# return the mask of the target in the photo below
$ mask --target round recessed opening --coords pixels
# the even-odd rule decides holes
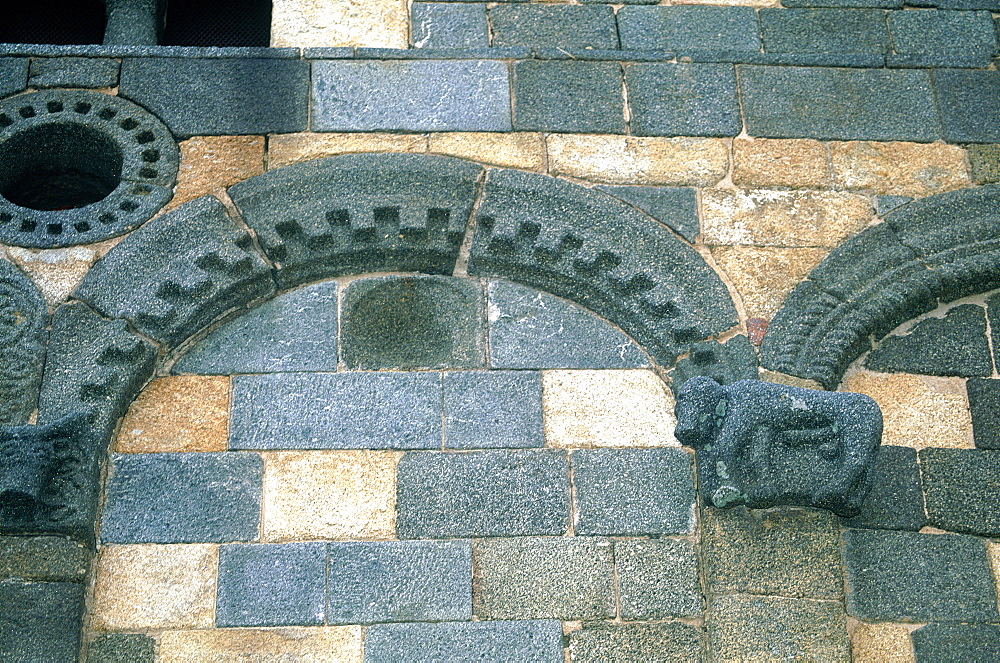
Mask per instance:
[[[39,125],[28,128],[15,134],[0,144],[0,194],[13,204],[36,210],[45,211],[79,208],[102,200],[115,190],[121,180],[123,161],[122,151],[111,137],[87,126],[68,122]]]

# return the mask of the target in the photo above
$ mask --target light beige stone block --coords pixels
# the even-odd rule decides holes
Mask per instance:
[[[992,541],[986,541],[986,545],[990,562],[995,587],[998,594],[998,603],[1000,603],[1000,542]]]
[[[854,663],[915,663],[915,657],[910,636],[910,628],[902,624],[886,623],[869,624],[858,623],[851,632],[852,658]]]
[[[733,145],[733,168],[732,181],[739,186],[754,188],[829,189],[832,183],[832,175],[826,147],[817,140],[801,139],[735,139]]]
[[[829,254],[828,250],[820,248],[792,248],[740,246],[717,246],[710,250],[718,266],[728,275],[730,281],[742,298],[748,318],[758,317],[770,320],[779,309],[787,294],[808,275],[811,270]]]
[[[402,453],[390,451],[348,450],[344,451],[293,451],[264,453],[263,495],[263,539],[268,542],[310,539],[394,539],[395,527],[396,468]]]
[[[197,136],[179,143],[181,158],[175,195],[167,207],[173,207],[198,197],[218,192],[231,185],[263,172],[264,164],[265,138],[261,136]]]
[[[867,197],[852,193],[799,191],[704,189],[701,196],[703,239],[708,245],[744,245],[794,247],[835,247],[869,225],[874,219],[870,201]]]
[[[830,147],[835,183],[840,188],[864,190],[887,195],[924,196],[966,187],[972,184],[966,163],[965,149],[952,145],[893,142],[830,142]]]
[[[105,545],[98,551],[93,601],[91,608],[92,627],[98,630],[130,630],[152,628],[209,628],[213,626],[218,562],[218,546],[211,544],[179,544],[157,545],[144,544],[140,545]]]
[[[116,451],[128,453],[226,451],[228,444],[228,432],[230,393],[230,378],[226,376],[170,376],[156,379],[148,385],[132,404],[123,420],[116,444]]]
[[[34,251],[18,247],[8,247],[6,251],[9,258],[29,276],[39,289],[48,305],[55,306],[65,301],[82,280],[99,256],[96,251],[86,247],[74,247],[58,249]]]
[[[361,626],[332,626],[328,627],[290,627],[261,629],[239,628],[176,631],[163,631],[158,638],[158,661],[165,663],[187,663],[193,661],[210,661],[222,663],[267,663],[273,661],[294,661],[360,663],[363,659],[363,635]]]
[[[882,442],[886,445],[908,446],[917,449],[928,447],[953,448],[973,448],[971,420],[963,378],[939,378],[906,374],[881,374],[859,369],[855,369],[846,375],[838,390],[866,394],[875,400],[882,410],[884,425]]]
[[[676,421],[673,414],[674,400],[662,380],[648,369],[629,370],[551,370],[542,372],[544,433],[547,446],[555,448],[637,447],[680,446],[673,436]]]
[[[777,384],[815,390],[823,390],[822,385],[817,381],[798,377],[762,368],[758,368],[758,372],[760,380]]]
[[[426,152],[427,138],[421,134],[337,133],[299,133],[273,135],[269,137],[267,160],[267,168],[271,169],[313,159],[340,154],[368,152],[396,152],[419,153]]]
[[[549,168],[552,174],[576,177],[600,183],[693,186],[712,186],[727,176],[729,152],[726,140],[711,138],[669,138],[604,135],[552,134],[547,137]]]
[[[271,47],[336,47],[347,46],[393,48],[408,48],[409,24],[408,6],[406,0],[273,0],[271,26]]]
[[[539,171],[545,170],[545,148],[541,135],[536,133],[518,133],[458,132],[429,134],[429,152],[458,157],[497,166]]]

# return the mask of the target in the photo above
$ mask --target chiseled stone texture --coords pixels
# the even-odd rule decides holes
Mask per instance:
[[[592,623],[569,633],[569,652],[571,661],[585,663],[604,663],[608,661],[624,661],[668,663],[674,661],[703,661],[703,647],[699,630],[679,622],[646,624],[620,624]]]
[[[271,47],[331,47],[346,46],[396,48],[405,49],[408,45],[409,15],[405,0],[274,0],[271,21]]]
[[[229,400],[230,380],[225,376],[169,376],[156,379],[147,386],[133,402],[121,424],[115,449],[121,453],[225,451],[228,443]]]
[[[715,661],[782,660],[801,660],[848,663],[851,659],[842,603],[767,596],[730,595],[714,598],[711,602],[706,621],[710,647]]]
[[[985,379],[971,378],[966,381],[967,394],[971,416],[976,448],[1000,449],[1000,380],[989,378]]]
[[[546,165],[545,144],[541,134],[529,132],[499,133],[490,132],[451,132],[447,133],[431,133],[428,138],[428,152],[457,157],[497,166],[536,171],[543,171]]]
[[[916,663],[910,636],[910,628],[904,625],[884,622],[875,624],[857,623],[851,631],[851,643],[853,663]]]
[[[363,659],[363,638],[361,626],[330,626],[326,627],[284,627],[277,629],[232,628],[199,630],[169,630],[158,634],[158,660],[162,663],[186,663],[192,661],[239,661],[247,663],[264,663],[277,660],[297,660],[323,662],[361,663]]]
[[[971,186],[964,148],[954,145],[909,143],[905,142],[829,142],[835,184],[839,188],[871,191],[879,194],[911,196],[919,197]]]
[[[6,662],[76,661],[80,643],[81,625],[84,609],[85,588],[78,583],[52,582],[22,583],[18,582],[0,582],[0,656]]]
[[[675,138],[593,135],[551,134],[546,137],[550,173],[558,175],[565,175],[608,184],[634,184],[688,186],[713,186],[726,176],[728,170],[729,152],[727,140],[718,138]]]
[[[807,139],[772,139],[758,138],[754,139],[736,138],[733,143],[733,165],[732,180],[737,186],[752,188],[827,189],[832,185],[832,174],[826,146],[819,141]]]
[[[828,255],[829,251],[824,248],[789,248],[769,246],[716,246],[711,249],[712,255],[718,265],[725,273],[742,298],[747,317],[758,317],[770,320],[777,312],[790,291],[808,275],[810,271]]]
[[[660,619],[672,616],[700,616],[703,608],[697,566],[697,553],[693,544],[687,541],[664,539],[617,540],[614,545],[619,589],[621,618],[626,621]]]
[[[292,133],[269,135],[267,149],[267,168],[272,169],[300,162],[334,155],[351,153],[384,152],[422,153],[426,151],[427,138],[421,134],[353,133]]]
[[[931,623],[913,632],[912,637],[913,647],[917,660],[921,662],[952,661],[993,661],[1000,660],[1000,625],[976,623],[968,624],[955,624]]]
[[[477,581],[474,590],[474,609],[477,616],[486,619],[598,619],[614,617],[615,612],[612,543],[609,539],[594,537],[535,537],[529,538],[498,538],[473,541],[473,560]]]
[[[264,166],[265,138],[261,136],[196,136],[179,143],[181,159],[174,196],[168,206],[172,207],[204,195],[215,193],[226,187],[263,172]]]
[[[89,562],[89,553],[84,546],[68,538],[52,536],[0,536],[0,581],[11,579],[30,581],[71,582],[81,582],[85,579]]]
[[[508,448],[541,447],[544,443],[542,420],[542,387],[540,374],[532,371],[463,371],[444,373],[443,378],[443,391],[445,446],[449,448]]]
[[[916,531],[922,528],[927,522],[921,485],[920,469],[918,468],[916,450],[908,447],[884,445],[880,447],[873,469],[872,488],[862,505],[860,514],[842,522],[846,527],[909,530]]]
[[[972,178],[977,184],[1000,183],[1000,145],[996,144],[967,145],[966,151],[970,164]]]
[[[710,245],[744,245],[794,247],[836,247],[871,223],[873,219],[873,209],[869,198],[854,193],[836,192],[712,189],[704,189],[701,196],[703,233],[704,241]]]
[[[702,510],[703,523],[702,542],[709,590],[716,593],[736,592],[790,596],[817,599],[837,599],[843,595],[840,530],[839,519],[829,511],[793,509],[759,512],[752,512],[742,507],[728,509],[707,508]]]
[[[6,251],[11,260],[27,274],[39,289],[48,305],[55,306],[65,301],[81,281],[98,257],[98,253],[88,247],[74,247],[48,250],[34,251],[18,247],[7,247]]]
[[[156,663],[156,642],[152,637],[142,634],[120,633],[108,633],[99,636],[90,642],[87,649],[87,663]]]
[[[218,547],[210,544],[173,544],[169,545],[105,545],[99,550],[95,575],[94,594],[90,610],[92,627],[98,630],[127,630],[153,628],[213,628],[214,622]]]
[[[500,621],[379,624],[366,628],[364,647],[367,661],[473,661],[486,660],[509,661],[537,661],[541,663],[563,663],[562,630],[559,621],[539,620],[535,621]]]
[[[925,500],[929,523],[934,526],[948,531],[995,537],[1000,536],[1000,451],[979,449],[923,449],[918,453]]]
[[[542,372],[544,425],[547,446],[557,448],[680,446],[673,436],[675,421],[673,413],[674,402],[670,392],[656,374],[648,370],[552,370]]]
[[[882,441],[883,445],[906,446],[918,449],[928,447],[973,448],[972,426],[963,380],[956,378],[935,378],[904,374],[887,375],[856,370],[846,375],[838,390],[865,394],[874,399],[881,409],[883,417],[883,434]]]
[[[269,542],[292,540],[339,539],[391,539],[395,532],[396,469],[401,453],[388,451],[348,450],[344,451],[289,451],[264,453],[262,540]]]

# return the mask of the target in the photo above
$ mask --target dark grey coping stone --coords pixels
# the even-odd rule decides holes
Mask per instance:
[[[943,318],[926,318],[918,322],[905,334],[885,337],[865,360],[865,367],[874,371],[889,373],[913,373],[929,375],[967,377],[992,375],[993,363],[986,335],[987,331],[986,313],[982,305],[964,304],[950,309]]]
[[[972,422],[974,439],[976,447],[982,449],[1000,449],[1000,380],[971,378],[966,381],[967,395]]]
[[[576,451],[571,454],[576,510],[575,532],[580,535],[598,534],[620,536],[656,534],[685,534],[693,528],[695,493],[692,455],[680,449],[593,449]]]
[[[454,449],[543,447],[544,443],[542,419],[542,385],[540,373],[532,371],[466,371],[445,373],[443,377],[443,392],[445,447]]]
[[[789,8],[810,7],[851,8],[866,8],[899,9],[903,8],[903,0],[782,0],[782,6]]]
[[[881,446],[873,468],[872,488],[862,505],[859,515],[842,521],[845,527],[918,531],[927,523],[916,453],[913,448],[893,446]]]
[[[876,196],[875,201],[876,214],[881,217],[899,207],[913,201],[914,198],[906,196]]]
[[[286,133],[306,130],[309,110],[309,63],[295,60],[243,57],[236,59],[188,58],[127,58],[123,60],[119,93],[145,107],[158,116],[177,136]]]
[[[988,11],[979,12],[938,10],[930,12],[911,11],[889,12],[887,16],[894,50],[898,54],[918,54],[932,56],[965,55],[982,57],[987,61],[997,53],[997,38],[992,17]]]
[[[29,61],[25,58],[14,58],[4,57],[0,59],[0,96],[5,96],[25,89],[27,81],[29,66]],[[0,54],[2,54],[2,49],[0,49]]]
[[[90,559],[89,549],[79,543],[67,538],[51,536],[0,536],[0,581],[11,579],[26,581],[83,582],[86,576]]]
[[[569,524],[569,476],[566,456],[564,452],[524,449],[520,450],[491,450],[464,452],[413,452],[404,454],[397,467],[397,537],[402,538],[445,538],[454,537],[563,535]]]
[[[928,73],[924,71],[833,69],[739,65],[737,69],[747,130],[751,136],[783,138],[811,138],[835,140],[890,140],[931,141],[941,136]]]
[[[571,5],[567,4],[549,5],[533,4],[500,4],[488,10],[493,46],[548,46],[605,49],[616,49],[619,45],[614,9],[608,5]]]
[[[625,133],[625,128],[621,65],[612,62],[558,61],[539,61],[527,60],[514,64],[513,99],[513,128],[517,131],[545,131],[603,133]]]
[[[696,62],[728,62],[750,64],[814,67],[875,68],[885,67],[886,56],[880,53],[767,53],[745,54],[722,51],[689,52],[682,50],[677,57],[687,57]]]
[[[59,57],[61,58],[36,58],[31,60],[28,82],[32,88],[62,87],[91,88],[113,87],[118,84],[120,64],[117,60],[104,58]]]
[[[2,261],[0,265],[0,306],[10,313],[0,318],[0,343],[4,348],[0,358],[0,426],[16,426],[26,424],[37,407],[45,360],[47,334],[46,329],[49,323],[48,309],[40,291],[33,281],[10,262]]]
[[[563,657],[561,623],[553,620],[539,621],[504,621],[384,624],[367,627],[365,635],[364,650],[366,662],[390,662],[452,660],[478,661],[482,663],[508,661],[537,661],[541,663],[562,663]]]
[[[78,661],[84,603],[85,587],[76,583],[36,583],[0,582],[0,657],[5,661],[31,662],[42,661],[64,662]]]
[[[238,376],[233,379],[230,449],[357,449],[390,448],[408,449],[441,448],[441,398],[440,373],[286,373]]]
[[[403,52],[410,49],[364,49],[352,47],[308,47],[302,49],[302,57],[307,60],[320,59],[352,59],[360,51],[367,51],[376,50],[382,52]]]
[[[275,544],[233,544],[220,547],[215,621],[217,627],[244,626],[316,626],[324,624],[326,588],[327,544],[319,542]]]
[[[698,571],[697,551],[691,542],[683,540],[659,539],[636,539],[632,540],[617,540],[614,545],[614,551],[620,601],[620,617],[626,621],[635,621],[666,618],[673,616],[701,616],[703,608]]]
[[[854,529],[844,533],[848,592],[847,601],[849,614],[867,622],[897,621],[998,621],[997,600],[985,545],[982,540],[968,536],[948,534],[927,534],[865,529]]]
[[[327,606],[327,624],[367,624],[383,622],[412,622],[467,621],[472,617],[472,548],[468,541],[386,541],[330,543],[328,549]]]
[[[123,633],[106,633],[99,636],[88,644],[86,663],[154,663],[156,659],[156,641],[151,637],[143,634]]]
[[[40,44],[17,44],[5,43],[0,45],[0,56],[14,55],[19,56],[60,57],[64,56],[77,57],[108,57],[112,58],[131,57],[200,58],[233,59],[258,58],[283,59],[300,59],[300,48],[238,47],[196,47],[121,45],[62,45]]]
[[[111,458],[100,536],[102,543],[180,543],[246,541],[257,538],[260,515],[262,460],[256,453],[207,453],[113,454]]]
[[[978,145],[974,144],[966,146],[966,152],[970,163],[972,179],[976,184],[987,184],[1000,182],[1000,145]]]
[[[483,47],[479,48],[424,48],[402,49],[368,48],[357,48],[353,56],[354,60],[419,60],[424,59],[441,60],[504,60],[521,59],[531,57],[532,49],[525,47]],[[325,51],[334,49],[306,49],[317,51]],[[335,59],[331,57],[324,59]]]
[[[1000,71],[972,71],[957,69],[945,69],[933,71],[934,85],[941,114],[944,140],[951,142],[994,143],[1000,141]]]
[[[625,661],[667,663],[675,661],[699,661],[704,659],[702,637],[697,628],[678,622],[650,624],[613,624],[589,623],[569,633],[569,649],[571,661],[585,663],[604,663],[608,661]]]
[[[986,10],[994,12],[1000,11],[1000,1],[996,0],[904,0],[905,4],[909,7],[932,8],[958,10]]]
[[[445,2],[413,2],[411,10],[411,34],[410,38],[414,48],[452,48],[456,49],[489,47],[487,17],[485,3],[460,4]]]
[[[533,47],[529,56],[538,60],[583,60],[606,61],[643,61],[656,62],[673,60],[676,56],[675,52],[655,49],[649,50],[618,49],[613,50],[552,47]]]
[[[366,131],[389,130],[416,131],[507,131],[511,130],[509,75],[506,63],[486,60],[426,61],[407,60],[347,61],[330,60],[313,62],[311,124],[313,131]]]
[[[462,279],[444,276],[404,276],[392,275],[359,279],[351,282],[344,289],[341,306],[341,360],[348,369],[374,370],[385,369],[442,368],[456,369],[485,367],[486,325],[483,286],[478,280]]]
[[[919,451],[921,475],[929,524],[946,530],[983,536],[1000,536],[1000,451],[980,449],[941,449],[927,448]]]
[[[993,624],[960,624],[932,623],[915,630],[911,635],[916,663],[944,663],[950,661],[986,662],[1000,660],[1000,626]]]
[[[490,367],[496,369],[608,368],[637,368],[649,366],[649,359],[629,337],[589,311],[553,295],[506,281],[490,281],[488,288],[489,341]]]
[[[473,541],[473,560],[477,581],[474,587],[474,609],[477,616],[484,619],[558,619],[567,620],[612,618],[615,613],[615,594],[613,586],[613,564],[612,543],[610,539],[594,537],[524,537],[484,539]]]
[[[226,323],[192,346],[173,367],[173,373],[216,374],[293,372],[298,371],[336,371],[338,362],[338,284],[332,280],[307,286],[284,293]]]
[[[736,136],[742,129],[734,69],[732,65],[720,64],[649,64],[627,64],[624,69],[631,117],[630,128],[635,135],[650,136]]]
[[[625,202],[638,208],[669,227],[687,241],[693,243],[700,231],[697,209],[696,189],[686,187],[648,186],[621,186],[599,185],[597,188]],[[627,72],[632,68],[626,68]]]
[[[622,49],[657,49],[672,50],[684,48],[704,49],[723,48],[755,53],[760,51],[760,43],[757,14],[752,7],[667,6],[647,7],[625,6],[617,13]]]
[[[972,54],[926,54],[917,53],[913,54],[889,54],[885,55],[886,67],[893,68],[911,68],[924,69],[940,67],[976,69],[988,67],[993,60],[992,56]]]
[[[764,51],[774,53],[870,53],[881,54],[889,50],[890,41],[885,21],[885,12],[877,9],[806,9],[762,8],[759,13]]]

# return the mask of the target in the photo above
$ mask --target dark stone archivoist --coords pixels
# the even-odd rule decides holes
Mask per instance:
[[[881,442],[882,415],[875,401],[861,394],[817,391],[755,380],[742,380],[723,387],[710,378],[699,376],[686,381],[677,394],[675,437],[684,444],[696,449],[700,488],[705,502],[719,508],[744,504],[755,509],[787,504],[826,508],[846,517],[856,516],[871,486],[872,467]]]

